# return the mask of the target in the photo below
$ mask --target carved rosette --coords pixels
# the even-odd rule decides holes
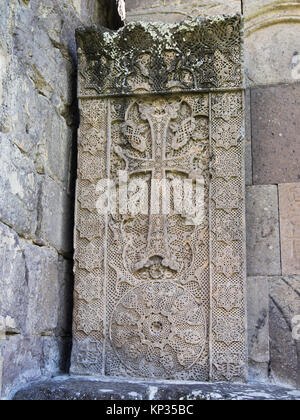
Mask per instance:
[[[121,361],[137,376],[142,376],[160,378],[169,378],[181,371],[190,369],[200,357],[206,344],[206,321],[203,308],[197,301],[194,296],[183,287],[171,282],[159,281],[161,282],[146,282],[127,293],[118,303],[111,317],[110,330],[110,337],[113,347]]]
[[[75,244],[74,337],[72,372],[113,376],[205,381],[210,380],[244,380],[246,375],[245,285],[243,154],[243,95],[241,59],[242,25],[240,16],[222,16],[191,21],[176,25],[133,23],[114,33],[94,28],[78,30],[77,35],[79,62],[79,92],[81,121],[79,133]],[[123,212],[118,206],[112,214],[104,215],[97,211],[99,196],[99,181],[108,178],[115,184],[115,198],[124,192],[124,181],[119,180],[119,171],[126,172],[128,181],[126,193],[130,203]],[[149,206],[162,200],[153,193],[154,181],[164,181],[170,189],[170,209],[148,215]],[[198,192],[185,208],[181,204],[187,198],[180,186],[189,181]],[[137,206],[147,198],[146,212]],[[167,194],[162,183],[159,194]]]

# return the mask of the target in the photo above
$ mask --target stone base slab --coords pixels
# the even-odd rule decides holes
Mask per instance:
[[[38,382],[19,390],[12,399],[15,400],[129,400],[300,400],[300,391],[296,390],[263,384],[245,384],[176,382],[172,381],[162,382],[158,382],[128,381],[116,379],[89,377],[79,377],[61,376],[49,380]]]

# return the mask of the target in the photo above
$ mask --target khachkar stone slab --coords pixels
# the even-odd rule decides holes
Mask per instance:
[[[78,170],[76,226],[74,337],[72,373],[127,377],[197,380],[241,380],[246,379],[245,252],[244,191],[244,96],[241,64],[242,22],[239,16],[197,20],[176,25],[132,23],[115,33],[94,28],[77,31],[79,59],[79,92],[81,116]]]

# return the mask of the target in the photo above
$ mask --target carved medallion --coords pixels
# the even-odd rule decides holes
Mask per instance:
[[[121,361],[138,376],[157,377],[171,377],[176,373],[182,370],[189,369],[199,358],[204,348],[206,341],[206,321],[203,309],[197,302],[193,295],[177,284],[167,281],[150,283],[146,282],[127,293],[118,303],[112,316],[110,328],[110,336],[113,347]]]

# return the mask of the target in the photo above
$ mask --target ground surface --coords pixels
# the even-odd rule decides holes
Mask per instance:
[[[38,382],[22,389],[17,392],[13,398],[15,400],[300,400],[300,391],[280,387],[261,384],[249,384],[245,385],[239,384],[217,383],[213,384],[207,383],[175,382],[152,382],[116,380],[98,378],[78,377],[61,376],[50,380]]]

